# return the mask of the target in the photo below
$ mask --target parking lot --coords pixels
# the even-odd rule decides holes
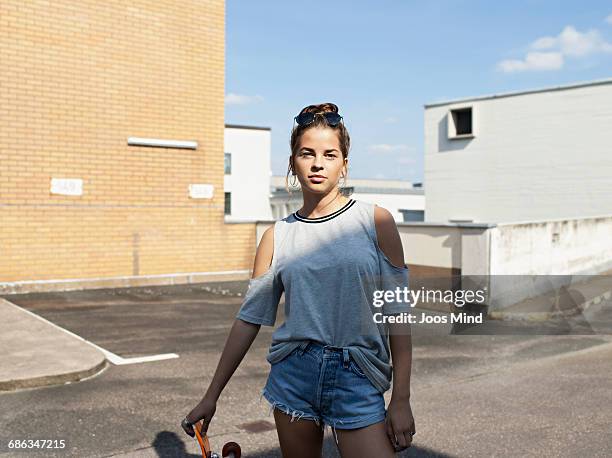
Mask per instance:
[[[101,373],[77,383],[0,393],[2,440],[11,439],[65,439],[66,449],[39,453],[50,456],[199,456],[199,446],[180,429],[180,420],[199,401],[209,383],[236,312],[240,306],[246,282],[216,285],[192,285],[18,295],[6,298],[122,358],[131,358],[176,353],[176,358],[122,365],[109,364]],[[612,412],[602,406],[612,405],[612,365],[612,336],[603,334],[549,335],[542,333],[500,333],[489,335],[451,335],[447,332],[425,332],[416,325],[413,338],[414,350],[412,402],[417,432],[413,447],[399,456],[567,456],[572,455],[607,456],[612,448],[609,437]],[[219,452],[224,442],[239,441],[245,457],[281,457],[269,404],[259,394],[270,369],[265,357],[273,329],[263,326],[254,344],[223,393],[209,431],[213,449]],[[323,456],[338,457],[331,434],[327,430]],[[9,456],[25,456],[25,452],[3,450]]]

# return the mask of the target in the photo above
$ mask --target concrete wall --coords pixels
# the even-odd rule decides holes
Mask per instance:
[[[612,267],[612,215],[607,217],[585,218],[570,220],[539,221],[513,224],[499,224],[491,233],[491,275],[564,275],[595,274]]]
[[[425,221],[440,222],[455,219],[494,223],[564,218],[569,219],[610,214],[612,210],[612,127],[612,79],[604,83],[584,86],[444,104],[432,104],[425,108],[425,187],[427,194]],[[473,106],[477,130],[474,138],[447,140],[447,114],[449,109],[465,105]]]
[[[223,185],[225,1],[83,2],[60,0],[49,2],[2,1],[0,18],[2,63],[0,77],[0,282],[71,281],[75,284],[126,285],[130,280],[157,283],[191,279],[190,274],[243,271],[252,267],[255,225],[225,225]],[[128,146],[128,137],[138,137],[197,141],[198,149]],[[59,195],[50,193],[51,178],[82,178],[82,195]],[[190,198],[189,184],[210,184],[215,188],[211,199]]]
[[[500,224],[490,231],[490,265],[489,286],[491,294],[489,310],[497,310],[529,298],[535,297],[588,275],[595,275],[612,269],[612,215],[607,217],[541,221],[512,224]]]
[[[253,221],[273,218],[269,201],[270,189],[269,183],[271,171],[271,133],[269,129],[242,127],[225,127],[225,152],[231,154],[231,175],[225,175],[224,192],[231,192],[231,215],[226,217],[226,221]]]

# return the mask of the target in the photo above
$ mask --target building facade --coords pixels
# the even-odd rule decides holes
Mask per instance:
[[[225,161],[224,166],[225,218],[226,222],[268,220],[272,218],[269,196],[269,186],[271,163],[270,155],[271,145],[271,132],[269,128],[237,125],[225,125]]]
[[[252,225],[224,223],[224,1],[104,2],[77,2],[66,0],[36,3],[8,0],[2,2],[0,45],[2,60],[0,77],[0,284],[7,290],[27,290],[45,282],[64,281],[85,287],[192,281],[200,273],[246,272],[252,265],[256,233]]]
[[[355,179],[349,178],[346,183],[341,189],[344,195],[360,200],[376,204],[389,210],[396,222],[423,221],[424,217],[425,201],[424,191],[422,187],[416,187],[410,182],[398,180],[364,179]],[[270,182],[271,193],[270,202],[273,219],[277,220],[282,219],[302,206],[303,202],[299,182],[296,187],[286,186],[285,176],[272,176]]]
[[[612,214],[612,208],[612,128],[612,79],[588,83],[430,104],[425,106],[425,186],[427,190],[426,220],[434,222],[513,222],[588,217]]]

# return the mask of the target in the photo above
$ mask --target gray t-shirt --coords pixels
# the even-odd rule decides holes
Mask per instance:
[[[274,331],[267,359],[271,364],[280,361],[308,339],[324,345],[347,348],[352,358],[381,394],[390,389],[392,377],[388,336],[388,324],[380,323],[382,316],[411,311],[411,306],[404,295],[387,302],[374,300],[374,290],[392,290],[408,288],[408,267],[394,266],[378,245],[374,216],[374,204],[351,199],[343,207],[329,215],[317,218],[305,218],[295,212],[274,224],[274,251],[271,266],[267,272],[251,280],[242,305],[236,317],[244,321],[261,325],[274,326],[281,297],[285,293],[285,321]]]

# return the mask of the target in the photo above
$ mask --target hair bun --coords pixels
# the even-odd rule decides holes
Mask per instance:
[[[300,114],[305,113],[325,113],[329,112],[338,113],[338,106],[335,104],[327,102],[329,103],[324,103],[320,104],[312,105],[305,107],[300,111]]]

